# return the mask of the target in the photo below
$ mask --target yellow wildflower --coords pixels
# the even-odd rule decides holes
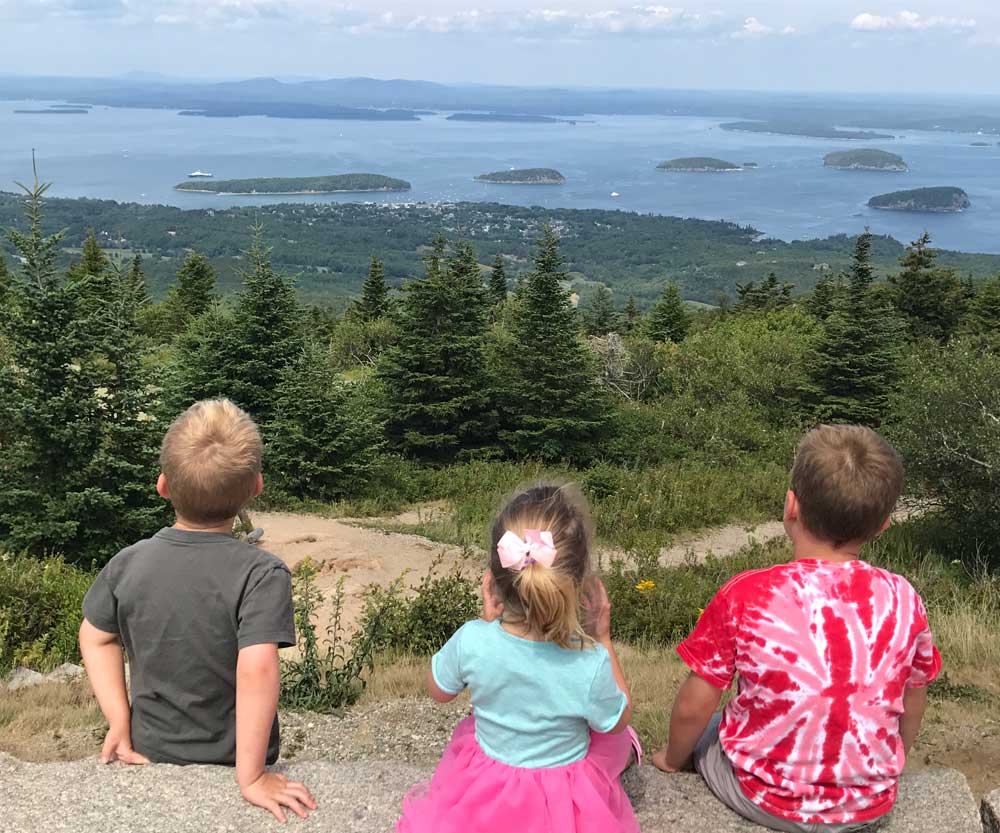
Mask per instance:
[[[651,580],[644,580],[635,585],[635,589],[641,593],[645,593],[655,588],[655,583]]]

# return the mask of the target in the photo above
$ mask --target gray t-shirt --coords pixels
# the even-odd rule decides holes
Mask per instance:
[[[236,675],[238,650],[256,644],[277,643],[279,648],[295,644],[290,572],[277,557],[228,535],[163,528],[154,536],[122,550],[105,566],[84,598],[83,614],[95,628],[120,635],[130,661],[132,706],[131,730],[134,749],[156,762],[235,764],[236,743]],[[273,763],[279,752],[279,727],[276,715],[270,737],[266,762]]]

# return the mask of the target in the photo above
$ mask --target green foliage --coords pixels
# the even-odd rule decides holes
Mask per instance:
[[[535,263],[510,324],[511,343],[501,358],[498,383],[501,391],[501,438],[512,456],[550,461],[565,460],[585,461],[593,458],[596,444],[606,433],[608,426],[608,403],[602,391],[595,383],[596,371],[593,359],[579,333],[574,313],[563,285],[566,276],[556,234],[546,225],[536,254]]]
[[[82,617],[82,600],[95,577],[94,573],[73,567],[58,556],[37,558],[0,552],[0,677],[20,664],[42,672],[65,662],[80,662],[77,637]]]
[[[486,296],[475,251],[470,243],[459,243],[450,258],[446,258],[446,241],[439,235],[426,262],[426,277],[407,284],[396,320],[397,342],[382,354],[376,373],[385,390],[384,416],[388,441],[404,454],[430,461],[444,462],[479,452],[493,441],[493,421],[485,367]]]
[[[990,341],[1000,345],[1000,275],[982,283],[976,290],[974,296],[969,305],[969,309],[964,328],[971,334]]]
[[[193,319],[207,312],[213,303],[216,280],[215,271],[205,256],[197,252],[192,252],[187,256],[177,273],[177,281],[175,289],[175,302],[181,310],[185,320]]]
[[[808,357],[809,383],[802,387],[806,397],[814,404],[816,417],[819,421],[856,423],[877,427],[886,414],[890,398],[897,384],[903,347],[901,336],[902,326],[883,293],[873,286],[875,277],[871,257],[871,234],[867,231],[857,238],[855,258],[844,291],[834,295],[830,313],[824,321],[822,338]]]
[[[929,246],[931,236],[926,232],[908,247],[907,252],[900,260],[901,271],[888,279],[893,288],[892,297],[896,308],[906,320],[911,335],[917,338],[928,337],[944,342],[957,330],[966,306],[965,290],[955,270],[935,266],[937,252]]]
[[[587,303],[581,310],[585,330],[588,335],[595,336],[602,336],[619,328],[618,320],[619,316],[615,307],[613,295],[607,287],[602,284],[590,295]]]
[[[501,253],[497,253],[493,264],[493,268],[490,276],[488,288],[488,295],[490,300],[495,306],[503,303],[507,300],[508,290],[508,286],[504,258]]]
[[[367,591],[359,630],[363,635],[378,627],[381,634],[378,650],[403,654],[430,655],[438,651],[461,625],[479,615],[481,603],[478,581],[465,576],[459,570],[439,575],[440,559],[436,559],[411,592],[404,592],[398,582],[386,589],[374,584]]]
[[[296,361],[287,369],[277,392],[274,418],[269,431],[265,458],[267,479],[279,490],[300,500],[331,501],[349,496],[359,497],[371,492],[382,472],[384,463],[381,427],[371,412],[360,385],[341,381],[332,365],[328,352],[311,342]]]
[[[679,289],[675,283],[669,282],[664,289],[662,294],[650,311],[646,320],[646,332],[653,341],[660,342],[670,341],[676,343],[682,342],[686,335],[691,322],[680,295]]]
[[[331,335],[331,351],[334,361],[343,369],[361,368],[370,369],[376,366],[382,354],[396,343],[396,324],[389,315],[370,321],[366,321],[349,314],[343,316],[337,323]]]
[[[795,285],[788,283],[779,283],[776,274],[772,271],[759,286],[753,281],[743,284],[737,284],[738,303],[736,309],[740,311],[755,311],[776,309],[789,305],[791,301],[791,292]]]
[[[308,558],[298,564],[293,572],[293,598],[299,657],[282,663],[280,701],[282,708],[323,712],[332,712],[355,703],[363,692],[366,682],[363,675],[373,669],[377,647],[382,644],[382,623],[378,612],[369,618],[365,627],[349,643],[345,636],[342,617],[344,591],[342,578],[338,584],[332,600],[332,619],[322,640],[314,622],[324,598],[315,584],[317,569]]]
[[[385,279],[384,264],[380,259],[373,255],[371,261],[368,274],[362,287],[361,296],[352,308],[353,313],[364,322],[369,323],[385,316],[389,311],[389,291]]]
[[[956,339],[944,347],[927,346],[913,354],[906,363],[903,383],[894,405],[895,418],[890,434],[906,461],[908,473],[928,497],[941,503],[966,540],[978,543],[984,553],[1000,563],[1000,456],[1000,354],[982,350],[972,339]]]
[[[280,178],[276,177],[227,180],[197,181],[187,180],[175,186],[176,190],[187,191],[208,191],[216,193],[231,193],[248,194],[257,193],[280,194],[388,191],[402,191],[409,190],[411,186],[407,181],[376,174],[356,173],[339,175],[291,178]]]

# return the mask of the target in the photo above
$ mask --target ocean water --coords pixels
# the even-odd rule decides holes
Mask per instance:
[[[0,101],[0,190],[14,190],[13,181],[31,178],[31,149],[35,149],[41,178],[52,183],[51,196],[87,197],[195,208],[296,201],[383,202],[491,201],[548,207],[601,208],[739,222],[786,240],[859,233],[865,226],[907,242],[929,229],[937,246],[967,251],[1000,253],[1000,147],[995,138],[968,134],[906,131],[895,139],[866,142],[728,132],[717,126],[730,118],[600,116],[576,125],[448,122],[442,114],[411,122],[289,120],[254,117],[216,119],[182,116],[173,111],[95,107],[88,115],[14,114],[26,103]],[[406,194],[352,194],[302,197],[230,196],[176,192],[172,187],[196,169],[213,173],[216,179],[371,172],[407,179],[414,188]],[[957,215],[912,214],[867,209],[867,198],[886,191],[934,185],[956,185],[968,191],[973,207]],[[877,146],[902,155],[911,168],[908,173],[841,172],[823,168],[822,157],[830,150]],[[476,174],[521,167],[554,167],[568,178],[562,186],[508,186],[474,182]],[[662,159],[701,155],[758,164],[758,169],[727,173],[664,173],[654,168]],[[971,147],[974,141],[989,141],[989,147]]]

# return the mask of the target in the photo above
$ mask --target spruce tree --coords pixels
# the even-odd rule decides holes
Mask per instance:
[[[502,438],[512,456],[550,461],[569,460],[580,463],[593,459],[608,427],[609,404],[598,384],[594,360],[581,336],[565,285],[567,278],[555,233],[546,224],[535,258],[534,267],[525,284],[518,314],[511,321],[511,343],[505,354],[498,383],[503,387]]]
[[[618,329],[618,313],[615,307],[612,293],[605,285],[601,284],[590,297],[589,302],[583,311],[583,318],[585,329],[588,335],[595,336],[603,336]]]
[[[807,360],[808,383],[806,394],[813,404],[816,416],[821,421],[858,423],[877,428],[885,415],[899,377],[902,348],[902,326],[893,309],[873,286],[875,276],[871,260],[871,234],[867,231],[858,237],[854,257],[843,294],[834,297],[831,311],[824,322],[824,332],[813,354]]]
[[[328,348],[312,340],[292,365],[285,371],[277,392],[274,418],[267,443],[266,456],[268,480],[279,490],[299,499],[325,501],[370,493],[373,479],[382,467],[384,442],[379,424],[365,405],[359,384],[344,382],[335,369]]]
[[[963,328],[970,333],[990,340],[1000,344],[1000,276],[996,276],[983,282],[976,291],[969,305],[969,310]]]
[[[177,272],[177,282],[173,290],[175,302],[179,307],[185,320],[196,318],[209,310],[213,303],[216,280],[215,271],[206,257],[198,252],[192,252],[186,258]]]
[[[490,302],[495,306],[502,304],[507,300],[508,290],[508,286],[504,260],[503,255],[498,253],[495,257],[489,283],[488,293]]]
[[[842,293],[843,287],[842,281],[826,275],[815,286],[805,305],[808,312],[821,321],[826,320],[833,311],[836,302]]]
[[[681,298],[677,285],[669,281],[660,297],[649,312],[646,323],[646,329],[648,337],[655,342],[671,342],[678,343],[684,339],[690,324],[689,316]]]
[[[130,268],[125,277],[123,290],[134,307],[140,311],[149,305],[150,301],[146,279],[143,266],[142,254],[136,253],[133,258]]]
[[[753,281],[743,284],[737,284],[738,301],[737,306],[737,311],[767,311],[781,308],[791,303],[791,290],[795,288],[793,284],[779,282],[773,270],[759,286]]]
[[[938,267],[936,263],[937,251],[930,247],[930,234],[925,233],[908,247],[905,255],[900,260],[901,271],[888,279],[893,289],[892,296],[896,307],[907,322],[910,333],[913,337],[929,337],[944,342],[957,330],[966,308],[966,291],[954,269]]]
[[[446,241],[438,234],[429,257],[425,258],[426,277],[407,283],[396,318],[398,341],[382,354],[376,373],[385,391],[384,415],[387,436],[395,448],[408,455],[435,462],[446,462],[484,450],[494,442],[495,422],[485,371],[486,293],[474,248],[468,243],[459,244],[450,258],[446,258]]]
[[[638,324],[641,314],[637,305],[634,295],[630,295],[623,313],[623,329],[626,334],[630,334],[634,331]]]
[[[389,291],[385,279],[383,261],[372,255],[368,274],[362,288],[362,294],[353,307],[355,313],[362,321],[369,322],[380,319],[387,314],[389,305]]]

